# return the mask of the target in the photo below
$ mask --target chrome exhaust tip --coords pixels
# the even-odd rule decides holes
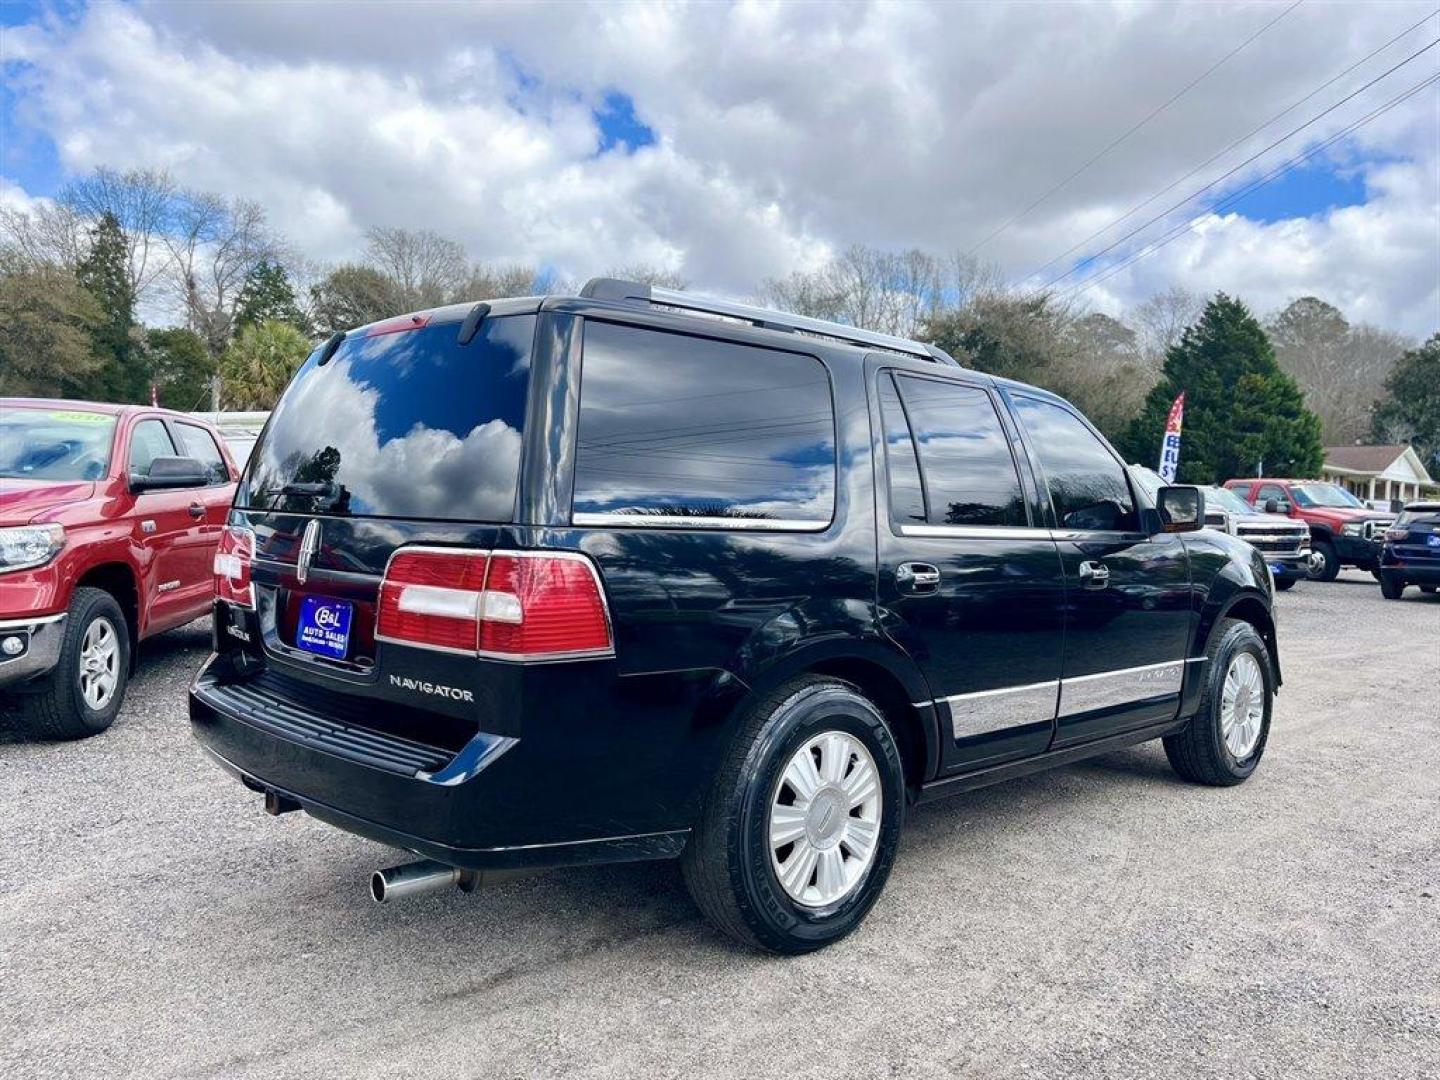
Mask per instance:
[[[455,887],[467,892],[474,890],[476,879],[474,872],[431,860],[422,860],[374,871],[370,880],[370,893],[375,902],[382,903]]]

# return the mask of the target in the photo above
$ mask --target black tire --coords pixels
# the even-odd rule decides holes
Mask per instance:
[[[1163,740],[1166,754],[1174,771],[1187,781],[1213,786],[1231,786],[1241,783],[1253,773],[1263,755],[1270,730],[1274,693],[1274,677],[1265,643],[1253,626],[1241,620],[1224,619],[1214,629],[1207,651],[1206,685],[1198,711],[1185,728]],[[1232,661],[1239,652],[1250,652],[1258,662],[1264,696],[1261,725],[1257,741],[1243,759],[1237,759],[1226,745],[1223,733],[1221,706],[1224,682]]]
[[[1294,587],[1298,578],[1288,577],[1278,577],[1274,579],[1274,584],[1277,591],[1287,591]]]
[[[1386,599],[1393,600],[1401,599],[1406,586],[1403,579],[1391,573],[1378,573],[1382,596]]]
[[[682,869],[689,890],[698,907],[716,927],[743,944],[787,955],[814,951],[848,934],[860,923],[883,889],[896,855],[905,808],[903,764],[893,735],[879,709],[851,685],[830,677],[804,676],[782,685],[746,708],[734,741],[704,801],[699,822],[682,857]],[[770,806],[789,760],[806,741],[825,731],[840,731],[857,738],[870,753],[880,781],[880,818],[873,859],[861,878],[831,907],[805,907],[793,901],[776,876],[769,843]]]
[[[124,614],[112,594],[100,589],[81,586],[75,590],[67,610],[64,636],[57,665],[38,686],[20,696],[22,724],[30,734],[43,739],[68,740],[84,738],[101,733],[110,727],[122,706],[128,682],[131,644]],[[92,708],[81,692],[81,651],[86,632],[100,619],[108,620],[117,642],[116,684],[109,699],[101,709]]]
[[[1331,582],[1336,579],[1341,568],[1338,556],[1333,545],[1330,541],[1322,539],[1314,542],[1312,550],[1321,557],[1318,563],[1309,575],[1312,580]]]

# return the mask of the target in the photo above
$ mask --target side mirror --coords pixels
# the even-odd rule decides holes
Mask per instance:
[[[1273,498],[1270,498],[1265,501],[1263,508],[1266,513],[1273,514],[1277,514],[1281,513],[1279,501]]]
[[[1205,515],[1205,502],[1203,493],[1195,486],[1181,485],[1161,487],[1157,493],[1156,504],[1163,532],[1172,533],[1195,531],[1203,527]]]
[[[139,494],[147,491],[173,489],[203,487],[209,482],[209,475],[205,465],[197,459],[177,456],[158,456],[152,460],[145,474],[131,474],[128,483],[132,493]]]

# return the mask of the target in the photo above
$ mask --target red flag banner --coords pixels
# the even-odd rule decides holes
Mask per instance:
[[[1166,483],[1174,483],[1177,474],[1180,450],[1185,395],[1183,390],[1174,401],[1169,412],[1163,437],[1158,472]]]

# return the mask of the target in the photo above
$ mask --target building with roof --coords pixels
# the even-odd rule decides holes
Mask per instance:
[[[1393,445],[1351,445],[1324,448],[1323,478],[1341,486],[1363,499],[1399,503],[1440,495],[1440,484],[1431,477],[1418,453],[1408,444]]]

